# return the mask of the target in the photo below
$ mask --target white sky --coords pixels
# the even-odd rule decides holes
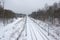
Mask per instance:
[[[49,5],[51,5],[55,2],[59,2],[59,0],[5,0],[5,8],[8,9],[12,10],[17,13],[24,13],[28,14],[32,12],[33,11],[35,11],[44,7],[46,3]]]

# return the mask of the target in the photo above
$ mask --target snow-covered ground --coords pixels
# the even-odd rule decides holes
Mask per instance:
[[[17,35],[19,34],[17,33],[21,31],[18,30],[21,30],[24,23],[24,21],[23,18],[18,18],[18,19],[14,21],[14,22],[7,25],[3,27],[1,27],[1,26],[0,24],[1,29],[0,27],[0,40],[13,40],[10,38],[13,38]],[[23,22],[20,23],[20,21],[23,21]],[[17,34],[15,34],[16,32]]]
[[[25,18],[19,18],[12,23],[9,24],[4,27],[1,27],[0,30],[0,40],[60,40],[59,36],[55,33],[55,28],[53,27],[51,27],[53,26],[49,24],[42,21],[33,19],[34,18],[27,17],[27,18],[26,20],[26,16]],[[48,34],[48,26],[49,28],[49,37]]]

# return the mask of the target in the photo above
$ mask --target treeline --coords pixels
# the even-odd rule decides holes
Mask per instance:
[[[16,13],[11,10],[5,9],[0,5],[0,21],[2,21],[4,25],[4,26],[8,24],[9,23],[11,23],[15,20],[13,19],[22,18],[26,16],[27,15],[20,13]]]
[[[19,17],[25,17],[27,15],[25,14],[21,14],[23,13],[18,14],[17,12],[16,17],[16,18]]]
[[[28,15],[31,17],[35,19],[37,19],[45,21],[46,19],[49,20],[54,20],[52,19],[56,18],[60,19],[60,3],[55,3],[51,6],[44,7],[46,8],[44,9],[32,12],[32,14]]]
[[[8,19],[13,18],[24,17],[26,15],[24,14],[19,14],[12,11],[11,10],[3,9],[3,8],[0,4],[0,18],[3,18]]]

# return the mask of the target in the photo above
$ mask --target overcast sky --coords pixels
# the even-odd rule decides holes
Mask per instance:
[[[33,11],[37,11],[35,10],[41,9],[45,6],[46,2],[48,5],[51,5],[55,2],[59,2],[59,0],[5,0],[5,8],[8,9],[12,10],[17,13],[24,13],[28,14],[32,12]]]

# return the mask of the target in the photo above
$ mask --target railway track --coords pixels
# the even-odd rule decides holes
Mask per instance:
[[[14,40],[19,40],[20,37],[22,33],[24,30],[26,28],[24,27],[26,23],[25,23],[26,20],[25,18],[19,21],[16,24],[14,24],[15,26],[13,27],[14,30],[14,27],[18,27],[18,28],[16,29],[16,31],[13,32],[13,33],[12,32],[10,37],[9,40],[15,39]],[[18,24],[21,24],[21,25]],[[22,26],[21,26],[22,25]],[[19,26],[19,27],[18,27]],[[21,26],[21,27],[20,26]],[[17,35],[17,36],[16,35]],[[16,37],[15,37],[16,36]],[[14,37],[15,37],[15,38]]]
[[[36,40],[38,40],[37,36],[39,36],[35,34],[38,32],[38,33],[42,38],[44,40],[49,40],[49,38],[42,32],[38,26],[32,26],[30,28],[31,32],[32,30],[33,32],[35,35]],[[37,24],[33,22],[35,25],[37,25]],[[35,31],[37,30],[37,32],[34,32]],[[31,19],[31,21],[32,21],[32,20]]]
[[[41,26],[36,22],[30,18],[30,20],[31,20],[39,26],[40,27],[36,27],[40,30],[39,28],[40,28],[46,32],[48,36],[48,30],[47,30]],[[54,38],[55,40],[59,40],[56,36],[49,32],[49,35]],[[50,40],[48,38],[49,36],[48,37],[42,32],[40,33],[43,33],[48,40]]]

